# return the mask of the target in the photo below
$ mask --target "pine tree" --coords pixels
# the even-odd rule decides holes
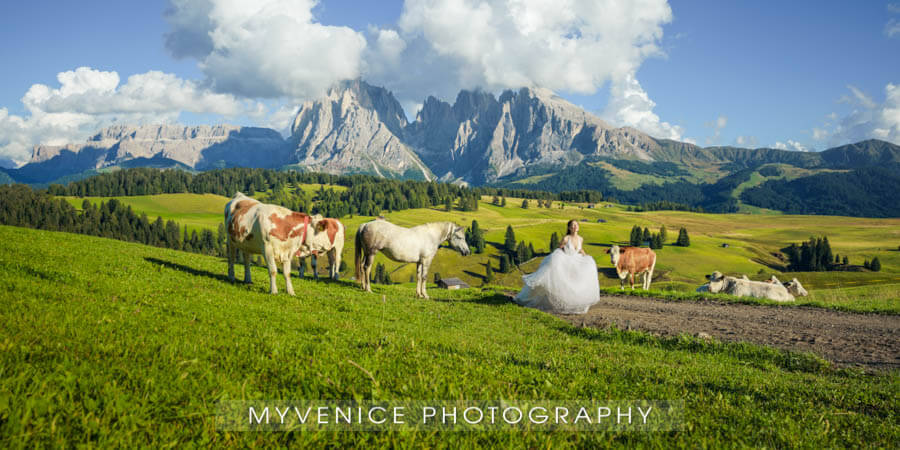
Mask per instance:
[[[844,255],[842,261],[845,266],[849,265],[849,260],[848,256]]]
[[[667,230],[665,226],[666,225],[662,225],[659,230],[659,233],[661,241],[664,244],[667,239]]]
[[[501,254],[500,257],[500,262],[499,271],[502,273],[508,273],[510,270],[510,265],[509,256],[506,254]]]
[[[529,260],[533,258],[535,254],[535,250],[532,243],[530,242],[529,242],[527,250],[527,259],[529,259]]]
[[[500,206],[500,200],[498,196],[496,195],[494,195],[492,199],[492,204],[496,206]]]
[[[528,199],[523,199],[521,207],[524,209],[528,209],[529,207],[529,203]]]
[[[434,275],[434,283],[436,284],[441,280],[441,276],[439,272],[435,272]]]
[[[642,231],[639,226],[635,225],[631,230],[630,241],[630,245],[636,247],[641,245],[643,235]]]
[[[511,254],[516,251],[516,241],[515,234],[510,224],[506,231],[504,243],[504,248],[507,252]]]
[[[527,247],[524,242],[525,241],[520,241],[517,246],[515,254],[515,259],[514,263],[517,265],[521,265],[528,260],[527,253]]]
[[[688,247],[690,245],[690,241],[688,233],[686,228],[682,227],[679,231],[679,235],[676,241],[676,245],[684,247]]]
[[[870,270],[875,271],[873,272],[878,272],[880,271],[882,266],[878,257],[876,257],[871,261],[870,266]]]
[[[642,235],[642,242],[650,241],[651,237],[651,234],[648,227],[647,229],[646,226],[643,230]]]
[[[650,241],[650,248],[653,249],[661,249],[663,245],[662,242],[661,235],[657,233],[652,235]]]
[[[828,238],[826,235],[823,239],[823,265],[822,270],[829,270],[832,264],[831,264],[834,259]]]
[[[226,243],[226,232],[225,227],[223,223],[218,224],[216,239],[216,244],[217,254],[221,256],[225,255]],[[168,223],[167,226],[167,237],[169,236],[168,229]]]
[[[488,260],[486,265],[485,272],[485,283],[491,283],[494,279],[493,275],[493,271],[490,260]]]
[[[558,234],[554,231],[551,235],[550,239],[549,248],[548,252],[552,252],[559,247],[560,244],[560,240]]]
[[[501,199],[501,203],[500,205],[501,207],[505,207],[506,205],[506,198],[504,195]]]
[[[451,212],[453,208],[453,198],[449,196],[448,195],[445,199],[445,209],[447,212]]]
[[[788,269],[796,272],[800,270],[800,249],[796,243],[791,243],[787,250],[788,260]]]

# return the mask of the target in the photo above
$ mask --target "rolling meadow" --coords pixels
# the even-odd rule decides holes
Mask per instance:
[[[549,314],[517,306],[495,287],[449,291],[432,289],[432,300],[415,299],[409,285],[375,286],[375,294],[363,293],[352,281],[293,280],[299,296],[268,295],[265,269],[253,267],[254,284],[230,284],[220,258],[83,235],[0,226],[0,321],[0,443],[4,448],[85,445],[102,447],[263,446],[422,446],[446,448],[481,446],[571,448],[607,446],[650,447],[892,447],[900,440],[897,394],[900,384],[896,371],[874,374],[835,367],[818,357],[744,343],[728,343],[686,336],[663,338],[640,332],[576,327]],[[310,431],[300,433],[224,431],[216,428],[218,406],[223,402],[269,399],[351,399],[392,402],[467,399],[583,399],[602,402],[626,399],[683,400],[683,424],[674,431],[541,432],[525,428],[443,433],[428,429],[357,433]]]
[[[451,221],[469,227],[474,219],[485,233],[485,252],[464,257],[448,248],[441,248],[431,268],[429,283],[436,272],[443,277],[457,277],[476,287],[487,284],[517,290],[521,285],[521,276],[535,270],[548,250],[550,235],[555,232],[562,237],[568,219],[580,220],[580,233],[585,239],[585,251],[597,261],[601,287],[616,293],[619,283],[605,250],[614,243],[627,245],[630,230],[635,225],[657,232],[661,225],[667,228],[668,239],[664,248],[657,250],[657,265],[651,292],[655,296],[674,298],[697,298],[692,294],[705,280],[705,275],[715,271],[762,280],[774,274],[784,282],[796,276],[810,292],[809,297],[799,299],[795,304],[821,306],[854,311],[900,312],[900,219],[874,219],[849,217],[758,214],[718,214],[672,211],[632,212],[625,206],[600,202],[592,208],[585,204],[554,202],[551,208],[539,208],[533,199],[527,209],[522,207],[522,199],[508,198],[505,206],[494,205],[491,198],[482,197],[477,211],[447,211],[441,207],[382,212],[385,219],[402,226],[412,226],[433,221]],[[149,196],[115,197],[139,213],[170,219],[194,229],[216,229],[223,220],[222,213],[228,198],[211,194],[161,194]],[[850,271],[787,273],[778,270],[785,262],[779,249],[823,234],[829,238],[834,253],[848,257],[851,265],[860,265],[878,256],[883,268],[880,272]],[[532,244],[538,256],[504,274],[499,272],[499,259],[507,226],[512,226],[517,240]],[[353,234],[358,226],[373,217],[349,216],[341,219],[348,230],[342,259],[347,263],[341,277],[348,279],[353,276]],[[409,284],[415,273],[415,265],[396,263],[379,254],[375,261],[385,264],[393,283]],[[691,243],[689,247],[672,246],[681,226],[688,230]],[[491,264],[494,274],[493,282],[485,283],[486,264]],[[71,204],[80,208],[84,198],[66,197]],[[314,192],[323,185],[301,185],[305,191]],[[99,203],[108,197],[87,197],[90,202]],[[271,193],[261,192],[255,196],[264,201]],[[319,272],[326,273],[322,263]],[[342,186],[326,186],[338,190]]]

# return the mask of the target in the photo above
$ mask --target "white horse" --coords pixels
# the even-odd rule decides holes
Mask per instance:
[[[384,220],[376,220],[360,225],[355,238],[355,262],[356,276],[364,290],[371,292],[370,279],[371,271],[376,253],[380,250],[389,258],[395,261],[417,264],[417,284],[416,293],[417,297],[428,298],[426,290],[426,281],[429,268],[440,244],[446,241],[464,256],[470,255],[470,251],[465,240],[464,228],[451,222],[433,222],[410,228],[400,227]]]

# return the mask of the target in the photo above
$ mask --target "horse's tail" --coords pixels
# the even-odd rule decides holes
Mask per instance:
[[[355,237],[355,267],[356,279],[362,283],[363,277],[363,264],[364,254],[363,247],[364,243],[363,236],[363,231],[366,224],[362,224],[357,230]]]

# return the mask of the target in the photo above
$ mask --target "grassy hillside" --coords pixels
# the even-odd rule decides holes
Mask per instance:
[[[874,219],[822,216],[724,214],[704,214],[671,211],[631,212],[620,206],[591,209],[578,205],[554,205],[553,209],[536,208],[533,200],[529,209],[521,209],[521,199],[508,198],[506,207],[494,206],[484,197],[477,212],[447,212],[437,208],[383,212],[389,220],[405,227],[427,222],[448,220],[467,225],[474,219],[486,230],[487,248],[485,254],[464,257],[448,249],[441,249],[432,267],[432,273],[459,277],[476,287],[482,284],[486,265],[489,261],[495,270],[499,267],[498,255],[507,225],[513,225],[517,239],[532,243],[539,252],[547,250],[552,231],[562,235],[568,219],[581,219],[581,233],[585,238],[585,249],[599,264],[601,286],[619,286],[605,251],[611,243],[624,243],[634,224],[656,231],[663,224],[667,227],[671,244],[681,226],[688,228],[692,245],[687,248],[669,246],[657,251],[658,257],[654,288],[661,290],[691,291],[704,282],[704,275],[716,270],[731,274],[746,274],[756,279],[764,279],[775,273],[781,278],[797,277],[811,293],[812,300],[845,298],[844,306],[853,306],[855,297],[833,290],[870,285],[893,285],[883,291],[886,300],[900,305],[900,219]],[[775,255],[786,245],[823,234],[828,236],[835,253],[849,256],[852,265],[877,256],[882,262],[882,272],[841,272],[782,274],[771,268],[782,263]],[[221,211],[228,199],[222,196],[190,194],[167,194],[155,196],[117,197],[125,204],[153,218],[158,215],[192,226],[215,229],[222,220]],[[539,257],[508,274],[495,273],[495,284],[518,288],[521,284],[521,275],[535,270],[541,261]],[[342,219],[348,229],[348,242],[343,254],[349,268],[344,277],[352,276],[352,236],[359,224],[373,218],[356,216]],[[408,282],[415,273],[414,265],[395,263],[379,255],[378,261],[385,264],[395,282]],[[84,199],[69,198],[78,207]],[[104,199],[90,198],[94,203]]]
[[[897,395],[900,383],[897,372],[872,375],[833,369],[817,358],[748,345],[698,341],[692,338],[661,339],[634,332],[580,329],[544,313],[518,307],[491,290],[433,291],[434,300],[416,300],[410,286],[375,287],[376,294],[362,293],[354,284],[295,280],[298,297],[267,295],[263,270],[254,268],[254,285],[233,285],[225,280],[225,262],[215,258],[91,237],[0,226],[0,321],[0,405],[0,445],[33,447],[92,443],[101,447],[182,446],[191,443],[216,446],[289,445],[576,447],[617,445],[714,447],[740,445],[780,447],[893,446],[900,438]],[[215,415],[220,401],[254,399],[368,399],[378,401],[465,399],[652,399],[685,401],[684,429],[675,432],[639,433],[551,433],[524,431],[480,433],[389,432],[379,433],[248,433],[216,432]]]

